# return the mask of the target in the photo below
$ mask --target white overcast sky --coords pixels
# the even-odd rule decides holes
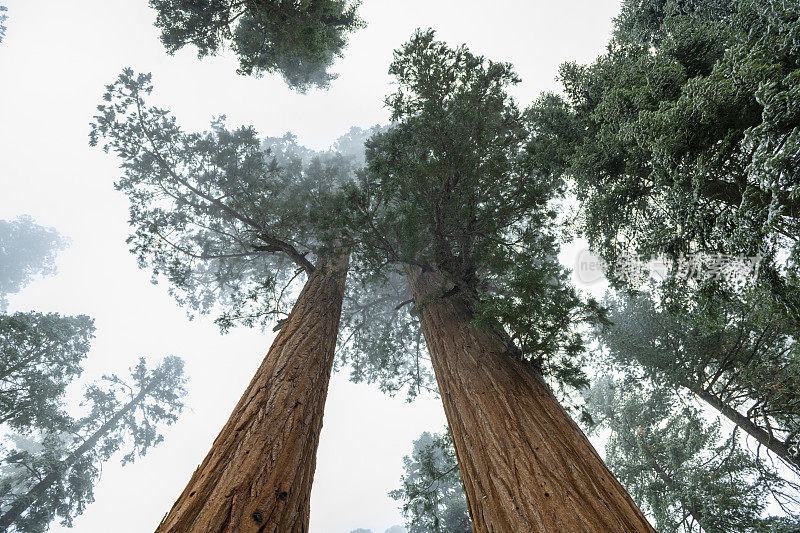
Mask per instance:
[[[604,50],[619,0],[498,1],[365,0],[360,12],[369,25],[352,36],[344,58],[334,65],[340,76],[327,91],[292,93],[278,76],[255,79],[235,75],[236,61],[229,53],[199,62],[191,49],[169,57],[163,50],[146,0],[4,0],[8,9],[7,36],[0,46],[0,220],[30,213],[40,224],[54,227],[73,240],[70,248],[58,257],[59,275],[37,281],[11,300],[11,310],[88,314],[96,319],[97,335],[85,366],[87,380],[106,372],[124,372],[141,354],[154,361],[170,353],[184,357],[189,378],[188,411],[166,433],[166,441],[134,464],[121,468],[117,459],[106,464],[95,490],[96,501],[75,521],[74,532],[128,532],[151,531],[169,509],[222,426],[270,344],[274,333],[240,328],[222,337],[208,317],[190,321],[167,293],[167,285],[150,285],[148,272],[138,269],[124,242],[127,235],[127,200],[112,187],[119,172],[117,159],[87,145],[88,125],[106,85],[126,66],[153,74],[155,104],[173,110],[184,129],[204,129],[214,115],[227,114],[230,125],[251,124],[265,137],[293,131],[305,145],[322,150],[353,125],[365,127],[388,121],[381,101],[392,89],[387,71],[394,50],[418,28],[433,27],[451,45],[466,43],[473,52],[512,63],[524,81],[512,91],[522,106],[529,104],[544,90],[558,90],[557,67],[564,60],[590,61]],[[422,430],[440,431],[446,423],[439,401],[430,395],[409,404],[402,397],[390,398],[372,386],[350,384],[344,371],[331,381],[312,497],[311,532],[347,533],[358,527],[380,532],[404,521],[387,491],[397,488],[404,456]]]

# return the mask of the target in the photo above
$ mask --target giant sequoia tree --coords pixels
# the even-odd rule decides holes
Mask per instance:
[[[266,140],[263,147],[252,127],[228,131],[220,120],[214,123],[211,131],[198,134],[182,132],[168,112],[147,106],[144,99],[152,89],[148,76],[125,71],[109,88],[92,129],[92,143],[104,140],[106,149],[113,149],[122,160],[125,173],[116,186],[131,198],[130,222],[134,230],[129,242],[142,265],[167,278],[177,300],[200,312],[222,309],[218,322],[224,329],[239,321],[249,325],[280,319],[280,331],[261,365],[209,453],[161,525],[159,531],[269,529],[283,531],[304,531],[308,529],[310,493],[325,400],[333,362],[349,255],[336,236],[315,223],[315,213],[327,212],[337,186],[350,176],[350,159],[333,153],[316,155],[298,146],[290,136]],[[287,317],[286,302],[291,301],[303,276],[307,279]]]
[[[558,262],[551,200],[557,195],[562,183],[536,165],[531,153],[534,137],[527,113],[519,110],[505,90],[518,79],[507,64],[491,62],[470,53],[465,47],[449,48],[429,32],[419,32],[397,52],[389,72],[397,78],[398,91],[386,99],[396,125],[367,142],[367,166],[352,194],[349,238],[365,268],[405,273],[428,348],[453,439],[475,531],[652,531],[650,525],[546,386],[543,373],[582,383],[576,359],[582,345],[572,326],[597,314],[595,308],[579,301]]]
[[[347,44],[347,34],[364,25],[356,13],[359,3],[345,0],[207,0],[188,2],[184,0],[150,0],[150,5],[158,11],[156,26],[161,29],[161,40],[170,54],[189,44],[197,46],[199,57],[213,55],[226,46],[230,46],[240,60],[239,74],[281,73],[290,87],[303,91],[312,86],[325,87],[336,76],[328,72],[329,67]]]

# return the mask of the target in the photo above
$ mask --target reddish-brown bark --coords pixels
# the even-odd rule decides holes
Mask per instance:
[[[334,352],[341,311],[348,258],[344,256],[323,264],[311,275],[256,374],[205,458],[170,511],[157,528],[157,533],[288,532],[307,532],[309,520],[309,503],[325,401],[334,358]]]
[[[471,326],[471,312],[456,296],[445,296],[440,275],[411,269],[408,276],[413,296],[420,309],[420,318],[453,440],[475,532],[544,533],[590,532],[595,533],[654,531],[628,494],[605,465],[581,430],[559,404],[532,364],[522,361],[510,354],[500,336]]]

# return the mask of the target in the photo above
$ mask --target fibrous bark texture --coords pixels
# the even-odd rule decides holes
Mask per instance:
[[[605,465],[581,430],[560,405],[533,365],[512,355],[498,334],[470,326],[472,316],[467,306],[443,287],[441,275],[409,269],[409,282],[420,313],[421,326],[428,347],[454,444],[475,532],[544,533],[597,532],[654,532],[652,527],[622,486]]]
[[[259,369],[205,458],[172,508],[157,529],[157,533],[288,532],[308,532],[309,503],[325,401],[334,359],[334,352],[341,311],[348,258],[343,256],[321,264],[309,278]]]

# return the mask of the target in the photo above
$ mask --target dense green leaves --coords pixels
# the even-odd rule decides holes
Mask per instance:
[[[664,254],[676,261],[680,256],[698,252],[760,256],[763,279],[771,285],[772,297],[795,322],[800,311],[796,281],[795,247],[798,240],[798,139],[800,124],[797,89],[800,61],[798,30],[800,11],[796,2],[707,0],[625,1],[607,52],[588,67],[567,63],[561,69],[567,99],[549,98],[537,103],[538,114],[559,119],[538,122],[570,147],[557,154],[540,153],[541,166],[551,166],[557,174],[574,178],[578,195],[585,209],[585,232],[591,244],[613,267],[628,254]]]
[[[12,221],[0,220],[0,312],[4,312],[7,305],[6,297],[19,291],[31,282],[35,276],[55,273],[55,257],[58,252],[66,247],[68,241],[53,228],[46,228],[36,224],[30,216],[23,215]]]
[[[469,52],[465,45],[454,49],[436,40],[433,31],[417,32],[396,54],[389,71],[397,80],[398,90],[385,100],[395,122],[392,127],[373,136],[367,143],[366,168],[351,196],[350,244],[359,254],[365,271],[404,273],[404,267],[438,270],[473,310],[476,324],[507,332],[509,347],[523,357],[537,361],[548,373],[573,384],[583,383],[574,355],[581,351],[581,341],[571,328],[579,320],[596,317],[595,306],[583,304],[567,282],[567,275],[558,262],[556,211],[551,205],[562,189],[560,179],[540,171],[535,154],[546,149],[528,111],[522,112],[507,93],[507,88],[519,81],[509,64],[492,62]]]
[[[156,24],[161,30],[161,40],[171,54],[189,44],[195,45],[201,58],[215,53],[229,45],[239,59],[240,65],[238,72],[246,75],[280,72],[290,87],[303,91],[312,86],[325,87],[337,76],[327,72],[336,56],[340,56],[347,43],[347,34],[364,25],[356,13],[359,3],[342,0],[202,0],[198,1],[176,0],[150,0],[150,4],[158,13]]]
[[[750,454],[741,449],[735,433],[726,438],[720,438],[720,422],[708,423],[698,410],[688,405],[681,406],[676,397],[662,388],[654,388],[643,380],[616,382],[608,378],[601,378],[587,395],[587,406],[593,413],[596,421],[611,431],[606,447],[606,462],[643,510],[654,519],[657,530],[666,533],[704,531],[709,533],[769,531],[770,521],[764,521],[761,516],[767,505],[766,484],[762,478],[764,474]]]
[[[65,389],[82,371],[81,363],[86,356],[95,330],[92,319],[86,316],[68,317],[56,314],[26,313],[16,313],[12,315],[0,315],[0,421],[19,433],[39,430],[55,432],[65,430],[69,425],[69,418],[64,414],[62,405]]]
[[[391,492],[390,496],[402,503],[402,512],[407,521],[406,525],[409,533],[467,533],[472,531],[464,490],[462,485],[452,441],[448,433],[436,434],[425,432],[413,443],[412,455],[404,457],[404,474],[402,478],[402,487]]]

